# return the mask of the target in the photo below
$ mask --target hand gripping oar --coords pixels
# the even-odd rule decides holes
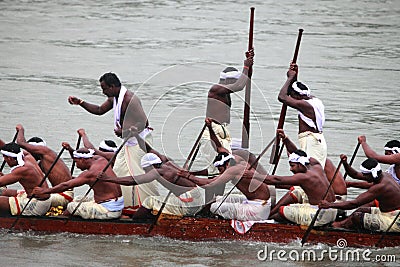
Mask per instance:
[[[251,89],[251,84],[252,68],[251,66],[248,70],[248,79],[246,84],[245,95],[244,114],[242,130],[242,142],[241,147],[244,148],[248,148],[249,146],[250,116],[250,111]],[[251,11],[250,18],[249,36],[248,45],[248,50],[252,49],[253,47],[253,40],[254,18],[254,14],[255,8],[251,6],[250,11]]]
[[[200,132],[200,133],[195,142],[195,143],[192,148],[184,164],[183,168],[187,170],[190,170],[190,168],[198,152],[199,148],[199,143],[203,134],[204,130],[205,130],[207,125],[206,126],[206,122],[203,127]],[[153,222],[150,226],[147,231],[147,233],[151,233],[152,230],[157,223],[159,218],[160,217],[165,206],[169,198],[173,191],[169,191],[162,204],[162,205],[159,210],[155,217]],[[180,175],[174,180],[174,184],[180,179]],[[190,160],[191,160],[191,162],[189,166],[188,165]]]
[[[105,172],[109,167],[115,159],[128,140],[133,136],[133,134],[130,130],[128,134],[125,138],[123,142],[118,148],[115,152],[111,159],[110,159],[106,165],[103,169],[102,172]],[[70,215],[70,217],[72,217],[85,199],[93,188],[95,184],[99,181],[98,177],[95,181],[89,188],[83,197]],[[65,225],[68,221],[70,220],[66,220]]]
[[[321,210],[319,207],[313,218],[305,233],[303,237],[302,236],[301,245],[303,246],[305,242],[306,242],[311,231],[314,225]],[[341,160],[339,164],[337,167],[333,176],[325,193],[322,199],[323,200],[325,200],[326,196],[327,196],[332,185],[342,164],[342,162]]]
[[[42,179],[38,186],[39,187],[41,187],[44,183],[47,178],[61,156],[65,149],[64,147],[63,147],[50,167]],[[31,195],[27,203],[23,208],[16,219],[11,226],[9,230],[12,230],[14,226],[15,226],[19,219],[23,214],[23,213],[28,206],[31,201],[34,197],[34,195]]]
[[[307,239],[313,227],[320,212],[321,208],[319,208],[313,218],[302,239],[301,244],[303,246]],[[326,197],[329,191],[330,187],[331,187],[336,176],[341,166],[342,162],[341,160],[335,172],[333,177],[330,182],[329,186],[323,198],[322,197],[323,201]],[[351,166],[354,161],[355,158],[357,153],[360,146],[360,143],[358,143],[354,151],[351,159],[349,165]],[[347,171],[344,176],[345,178],[347,174]]]
[[[256,166],[256,165],[260,159],[270,147],[271,147],[275,140],[275,136],[270,142],[264,149],[256,159],[251,165],[248,169],[249,170]],[[237,183],[238,184],[242,179],[242,176],[238,181],[224,197],[221,202],[217,208],[214,213],[216,213],[221,206],[227,198],[232,192],[235,188]]]
[[[272,164],[277,164],[279,160],[278,154],[280,143],[280,139],[278,135],[277,133],[274,146],[271,153],[270,162]],[[296,45],[294,55],[292,61],[294,63],[296,63],[300,46],[301,39],[302,37],[303,29],[299,29]],[[277,129],[283,129],[286,113],[287,109],[287,105],[283,104],[282,106]]]
[[[82,137],[83,136],[79,135],[76,146],[76,149],[74,150],[78,150],[80,146],[80,144]],[[73,174],[75,165],[75,161],[73,161],[72,164],[70,172],[72,176]]]
[[[6,161],[4,159],[3,161],[0,168],[0,171],[1,173],[5,165]],[[14,136],[12,140],[12,143],[16,141],[18,135],[18,131],[17,131]]]
[[[392,227],[396,222],[400,215],[400,212],[398,212],[396,216],[385,232],[383,233],[378,241],[378,242],[373,246],[378,247],[383,240],[386,235]]]

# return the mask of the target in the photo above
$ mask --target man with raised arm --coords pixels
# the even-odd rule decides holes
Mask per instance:
[[[212,127],[218,139],[224,148],[231,152],[231,137],[229,129],[230,119],[231,117],[230,112],[232,103],[231,100],[231,94],[243,90],[248,80],[248,73],[249,69],[253,64],[254,52],[253,48],[245,53],[247,58],[244,61],[244,66],[242,72],[238,71],[236,68],[230,67],[225,68],[220,74],[220,78],[218,83],[211,86],[208,92],[206,112],[206,116],[212,120]],[[213,166],[212,162],[216,154],[214,145],[210,137],[208,129],[204,131],[201,142],[201,151],[205,158],[207,166],[205,170],[198,171],[195,175],[213,175],[218,174],[218,170]]]
[[[33,137],[26,141],[25,136],[25,130],[21,124],[17,124],[16,129],[18,132],[17,139],[17,143],[24,149],[31,154],[37,160],[42,172],[46,174],[50,168],[53,164],[57,157],[57,153],[47,146],[45,141],[39,137]],[[52,186],[55,186],[63,182],[71,180],[72,178],[70,171],[64,162],[60,157],[55,164],[53,168],[47,177]],[[66,191],[51,195],[51,204],[53,207],[62,206],[66,208],[67,204],[73,200],[74,195],[72,190]]]
[[[124,205],[121,189],[119,185],[99,180],[96,178],[103,170],[108,163],[108,161],[103,157],[95,155],[93,150],[85,148],[81,148],[73,152],[73,159],[76,163],[76,166],[83,171],[80,175],[75,178],[65,182],[61,183],[54,187],[50,188],[42,188],[36,187],[33,189],[33,193],[38,196],[61,192],[86,184],[92,187],[93,191],[93,200],[89,199],[84,199],[74,214],[75,216],[79,216],[85,219],[113,219],[118,218],[121,216]],[[73,213],[81,201],[73,201],[68,204],[66,215]],[[108,176],[115,177],[117,176],[109,166],[105,172]],[[69,144],[63,142],[63,146],[68,146]]]
[[[92,104],[74,96],[69,96],[68,100],[71,105],[78,105],[94,115],[102,115],[113,109],[114,115],[114,131],[117,136],[123,138],[130,127],[134,126],[140,131],[140,136],[150,143],[152,130],[149,126],[148,120],[138,96],[124,87],[115,73],[104,73],[99,80],[103,93],[107,98],[105,102],[100,105]],[[118,176],[131,176],[145,173],[140,165],[140,160],[145,153],[138,146],[136,138],[132,136],[118,155],[113,168],[115,172]],[[122,186],[123,193],[125,201],[125,206],[141,206],[144,199],[150,195],[159,195],[155,182],[132,187]]]
[[[365,207],[354,212],[347,218],[342,221],[333,223],[333,227],[352,229],[366,229],[376,231],[386,231],[400,211],[400,202],[398,201],[400,196],[400,188],[390,174],[382,171],[380,165],[376,159],[369,158],[362,163],[360,167],[360,172],[358,172],[347,163],[347,156],[342,154],[341,159],[348,175],[353,178],[365,180],[373,184],[368,190],[353,200],[337,203],[330,203],[326,201],[321,201],[319,205],[322,209],[330,208],[334,208],[350,210],[372,202],[376,199],[379,203],[379,207]],[[400,218],[390,229],[391,232],[400,232]]]
[[[278,96],[278,100],[286,105],[298,110],[299,129],[298,134],[300,149],[306,152],[307,155],[319,161],[323,168],[327,157],[327,147],[323,132],[323,126],[325,121],[324,106],[321,100],[311,95],[310,90],[305,84],[299,81],[296,81],[298,72],[298,65],[292,62],[288,71],[287,72],[287,80],[283,86]]]
[[[0,187],[3,186],[19,182],[22,186],[24,190],[13,196],[0,196],[0,213],[8,215],[20,215],[22,210],[24,210],[23,215],[32,216],[40,216],[46,214],[51,205],[50,195],[38,196],[34,196],[33,189],[39,186],[43,178],[43,173],[33,157],[29,154],[25,156],[19,145],[15,143],[9,143],[2,146],[1,151],[5,161],[10,167],[10,173],[5,175],[0,176]],[[49,187],[45,181],[41,186],[42,190]],[[28,203],[30,204],[26,207],[25,207]]]

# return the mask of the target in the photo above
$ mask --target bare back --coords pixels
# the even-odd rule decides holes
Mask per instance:
[[[372,185],[368,191],[375,195],[376,198],[379,202],[379,207],[382,212],[386,212],[395,210],[400,208],[399,195],[400,197],[400,186],[396,182],[391,176],[390,174],[383,172],[382,175],[382,180],[377,184]]]
[[[206,117],[212,118],[220,123],[230,123],[230,117],[231,99],[230,95],[231,91],[222,85],[220,84],[216,84],[211,87],[208,93],[207,106],[206,113]]]
[[[128,90],[125,95],[124,98],[121,109],[121,117],[120,119],[122,127],[128,128],[131,126],[136,126],[140,132],[141,131],[148,126],[148,122],[147,117],[143,109],[140,99],[130,91]]]

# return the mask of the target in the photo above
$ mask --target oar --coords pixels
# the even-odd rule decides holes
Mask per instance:
[[[321,210],[319,207],[313,218],[304,235],[301,241],[301,245],[303,246],[307,239],[314,225]],[[342,164],[342,161],[340,161],[331,180],[327,189],[322,199],[323,200],[325,200],[326,196],[327,196],[332,185]]]
[[[1,173],[5,165],[6,161],[3,160],[3,161],[0,168],[0,171]],[[12,140],[12,142],[15,142],[17,138],[18,134],[18,131],[17,131],[14,136]]]
[[[128,140],[130,138],[134,135],[133,134],[130,130],[128,134],[125,138],[123,142],[118,148],[115,152],[111,159],[108,162],[104,168],[103,168],[102,172],[105,172],[109,167],[115,159],[118,154],[124,146]],[[80,201],[73,211],[70,215],[70,217],[72,217],[85,199],[93,188],[95,184],[99,181],[98,177],[95,181],[89,188],[82,199]],[[68,220],[64,223],[66,224],[69,220]]]
[[[261,153],[251,165],[248,169],[249,170],[253,168],[257,164],[260,159],[270,147],[271,147],[275,140],[275,136]],[[243,177],[241,177],[238,181],[224,197],[221,202],[217,208],[214,213],[216,213],[221,206],[227,198],[232,192],[235,188],[237,183],[238,184],[241,181]]]
[[[44,183],[47,178],[61,156],[65,149],[64,147],[63,147],[50,167],[42,179],[38,186],[39,187],[41,187]],[[23,214],[26,208],[34,197],[34,195],[31,195],[27,203],[22,210],[16,219],[11,226],[9,230],[9,231],[13,229],[14,225],[15,226],[19,219]]]
[[[190,160],[192,159],[191,163],[193,162],[198,152],[199,144],[204,131],[205,130],[207,125],[205,123],[198,136],[189,154],[183,166],[183,169],[190,170],[191,164],[188,166]],[[149,234],[157,223],[159,218],[160,217],[165,206],[169,198],[173,191],[169,191],[162,204],[162,205],[159,210],[155,217],[153,222],[148,229],[147,232]],[[180,175],[174,180],[174,184],[180,179]]]
[[[358,151],[361,144],[361,143],[358,142],[352,156],[350,161],[349,164],[351,167],[353,163]],[[344,175],[344,180],[345,180],[348,174],[346,171]]]
[[[283,151],[284,147],[284,146],[283,144],[280,148],[278,155],[278,159],[277,164],[274,165],[274,168],[271,174],[272,175],[274,175],[276,172],[278,166],[279,160]]]
[[[279,159],[278,154],[280,143],[280,139],[278,135],[277,133],[274,146],[271,153],[270,162],[272,164],[278,164]],[[302,37],[303,29],[299,29],[296,45],[294,55],[292,61],[294,63],[296,63],[300,46],[301,39]],[[282,106],[277,129],[283,129],[286,113],[287,109],[287,105],[283,104]]]
[[[78,150],[79,149],[82,136],[80,135],[79,135],[76,146],[76,149],[74,150]],[[75,165],[75,161],[73,161],[72,164],[70,172],[72,176],[73,174]]]
[[[385,232],[383,233],[378,241],[375,245],[375,247],[378,247],[383,240],[386,235],[395,223],[399,217],[400,216],[400,212],[398,212],[396,216]]]
[[[249,146],[250,116],[250,111],[251,89],[251,82],[252,70],[252,66],[250,66],[248,70],[248,79],[246,84],[245,95],[244,114],[242,132],[242,142],[241,147],[244,148],[248,148]],[[248,43],[248,50],[252,49],[253,47],[253,40],[254,18],[254,14],[255,8],[251,6],[250,11],[251,11],[250,18],[249,38]]]

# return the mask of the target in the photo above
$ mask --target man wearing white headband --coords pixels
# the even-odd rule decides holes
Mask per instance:
[[[191,181],[184,177],[178,177],[177,175],[180,168],[171,161],[164,161],[160,158],[166,159],[166,157],[160,155],[157,151],[157,154],[153,153],[146,153],[141,160],[141,165],[145,171],[145,174],[135,176],[117,177],[110,177],[104,174],[100,175],[99,179],[109,182],[124,185],[134,185],[145,184],[150,182],[157,181],[167,189],[172,192],[162,212],[164,214],[179,216],[193,216],[203,208],[204,204],[204,192]],[[157,214],[163,204],[166,196],[150,196],[143,200],[142,206],[133,214],[133,219],[155,218],[154,214]]]
[[[221,72],[220,75],[219,83],[212,85],[208,92],[206,112],[206,117],[210,119],[211,121],[210,127],[214,130],[216,136],[224,148],[231,152],[231,136],[229,131],[231,103],[231,94],[241,91],[245,86],[248,80],[248,73],[253,64],[254,50],[252,49],[246,52],[246,58],[244,62],[244,66],[241,72],[232,67],[228,67]],[[196,175],[201,175],[205,176],[218,174],[218,170],[211,164],[216,154],[212,139],[210,138],[209,127],[204,132],[201,141],[201,155],[203,156],[200,160],[204,163],[205,169],[196,173]]]
[[[301,150],[295,150],[290,154],[289,159],[290,171],[294,174],[291,176],[263,175],[256,172],[249,172],[244,176],[247,178],[254,178],[267,184],[271,184],[277,186],[299,186],[305,193],[292,196],[296,203],[284,206],[280,200],[274,208],[280,210],[269,217],[280,222],[289,222],[304,225],[309,225],[311,221],[318,209],[318,204],[327,191],[327,200],[331,202],[335,202],[335,195],[333,189],[329,187],[329,183],[321,164],[316,159],[307,156],[305,152]],[[337,209],[329,209],[320,213],[315,223],[316,227],[328,224],[334,221],[337,213]]]
[[[0,186],[3,186],[19,182],[22,186],[24,190],[16,192],[13,196],[0,196],[0,211],[2,214],[13,215],[19,215],[24,208],[25,208],[23,215],[34,216],[40,216],[45,214],[50,207],[51,203],[49,195],[41,196],[42,197],[36,196],[29,202],[29,198],[33,195],[32,188],[39,185],[43,177],[43,174],[38,165],[31,155],[24,156],[23,152],[18,144],[14,143],[9,143],[4,145],[1,149],[5,162],[10,166],[11,172],[0,177]],[[48,188],[47,183],[43,183],[40,188]],[[29,203],[29,207],[24,207]]]
[[[385,164],[391,164],[389,168],[386,170],[400,186],[400,141],[396,140],[392,140],[386,143],[384,147],[384,155],[376,153],[367,143],[365,136],[358,136],[358,140],[362,147],[366,156],[375,159],[379,162]]]
[[[75,162],[77,167],[83,171],[80,175],[71,180],[61,183],[56,186],[49,188],[34,188],[33,193],[36,195],[60,193],[70,189],[84,185],[92,186],[93,192],[93,199],[89,198],[85,199],[73,215],[79,216],[85,219],[115,219],[121,216],[124,205],[121,189],[119,185],[105,182],[97,179],[97,177],[109,162],[103,157],[94,154],[94,150],[85,148],[81,148],[73,152],[73,159]],[[67,205],[67,209],[64,215],[71,214],[76,208],[79,205],[80,201],[72,201]],[[112,177],[117,177],[109,166],[104,173]],[[68,144],[64,143],[62,144],[65,146]]]
[[[324,106],[322,102],[317,98],[310,95],[310,90],[304,83],[297,81],[298,65],[292,62],[287,73],[287,79],[278,96],[278,100],[284,104],[297,110],[298,110],[298,115],[299,125],[298,136],[301,149],[306,152],[309,156],[318,160],[324,168],[327,155],[327,145],[323,133],[323,126],[325,121]]]
[[[25,129],[20,123],[15,127],[18,132],[17,137],[17,143],[25,150],[31,154],[37,160],[40,167],[43,173],[47,173],[50,168],[57,157],[57,153],[47,146],[44,140],[38,137],[33,137],[26,141],[24,133]],[[52,170],[47,177],[52,186],[55,186],[61,183],[71,180],[72,176],[69,169],[61,158],[59,158],[54,166]],[[51,195],[51,200],[53,208],[54,207],[62,206],[66,209],[68,203],[72,201],[74,197],[73,190],[68,191],[59,193]]]
[[[326,159],[326,163],[324,169],[325,174],[329,182],[333,179],[334,175],[336,175],[333,182],[332,187],[336,197],[336,201],[343,201],[347,199],[347,188],[343,176],[340,171],[336,172],[336,168],[330,159]],[[271,216],[279,212],[281,206],[286,206],[290,204],[302,202],[303,203],[308,202],[308,196],[300,186],[279,185],[278,188],[285,189],[289,189],[289,191],[280,199],[278,203],[271,211]],[[310,160],[309,157],[303,157],[299,156],[293,152],[298,149],[296,146],[285,133],[283,129],[278,129],[277,132],[278,136],[282,139],[282,144],[285,146],[288,153],[291,153],[289,159],[290,162],[295,162],[296,160],[300,163],[305,163],[301,165],[307,166],[306,162]],[[345,211],[340,210],[342,211],[338,211],[338,216],[345,216]]]
[[[271,207],[270,197],[270,193],[267,185],[257,181],[252,181],[248,179],[241,179],[244,172],[250,166],[245,160],[238,156],[230,154],[225,151],[220,151],[214,160],[214,166],[218,168],[220,175],[217,176],[211,179],[205,179],[199,178],[187,172],[182,171],[179,174],[186,177],[198,185],[208,189],[221,186],[221,185],[225,186],[226,183],[231,182],[239,189],[242,194],[230,194],[225,200],[223,196],[219,195],[215,197],[215,202],[210,204],[210,212],[219,215],[226,219],[231,219],[243,221],[253,221],[266,220],[269,215]]]
[[[373,185],[365,192],[361,193],[358,197],[353,200],[337,203],[328,203],[323,200],[320,204],[320,208],[338,208],[348,210],[363,206],[362,208],[358,209],[343,221],[332,223],[333,227],[352,229],[365,229],[375,231],[386,231],[400,211],[400,202],[398,201],[400,196],[400,186],[392,178],[390,174],[386,172],[382,172],[380,165],[376,159],[369,158],[362,163],[360,167],[360,172],[358,172],[347,163],[347,156],[341,155],[341,159],[346,171],[351,178],[367,181]],[[390,229],[391,232],[400,232],[400,218]],[[368,207],[364,205],[374,202],[379,203],[379,207]]]
[[[151,133],[153,129],[149,125],[148,119],[138,96],[121,84],[120,80],[115,73],[108,72],[102,75],[99,80],[103,94],[107,96],[105,102],[100,105],[93,104],[74,96],[69,96],[68,101],[71,105],[78,105],[90,113],[97,115],[102,115],[113,109],[114,115],[114,131],[116,135],[121,138],[125,137],[130,127],[134,126],[138,129],[139,135],[143,138],[151,145],[152,139]],[[136,137],[131,137],[118,154],[113,167],[114,170],[118,176],[129,176],[143,174],[144,172],[140,165],[141,157],[145,154],[141,149],[138,144]],[[132,187],[123,186],[122,189],[125,201],[125,207],[134,206],[141,206],[143,201],[147,196],[154,195],[159,195],[156,182]]]

